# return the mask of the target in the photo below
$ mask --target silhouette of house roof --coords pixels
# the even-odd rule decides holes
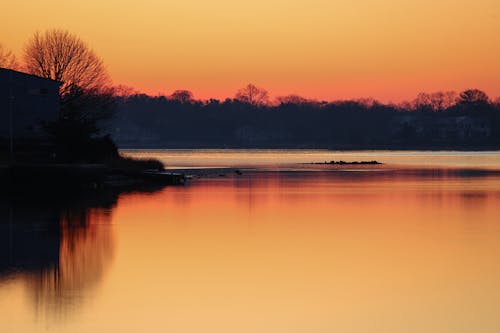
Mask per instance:
[[[42,77],[19,71],[11,69],[5,68],[0,67],[0,80],[4,81],[3,80],[10,75],[14,76],[15,77],[23,77],[27,79],[38,80],[48,82],[52,82],[53,84],[57,84],[58,86],[62,85],[62,82],[61,82],[47,78]]]
[[[43,136],[42,124],[54,120],[59,116],[60,104],[59,90],[61,82],[5,68],[0,68],[0,137],[5,138],[11,134],[15,137],[26,138]]]

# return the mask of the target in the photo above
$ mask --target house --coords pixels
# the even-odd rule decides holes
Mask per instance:
[[[56,81],[4,68],[0,68],[0,140],[3,142],[12,141],[16,142],[38,140],[46,136],[43,126],[46,123],[56,120],[59,115],[60,107],[59,88],[61,83]]]

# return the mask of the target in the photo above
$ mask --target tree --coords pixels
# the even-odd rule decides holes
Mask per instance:
[[[269,97],[268,93],[265,89],[257,87],[252,84],[248,84],[247,86],[239,90],[238,91],[235,96],[235,99],[241,102],[250,104],[256,106],[260,106],[267,105],[269,101]]]
[[[110,79],[100,58],[79,38],[64,30],[49,30],[42,34],[38,32],[27,42],[25,49],[24,58],[27,71],[32,74],[61,82],[60,94],[61,98],[61,115],[58,121],[47,125],[47,129],[56,148],[58,158],[67,161],[81,160],[92,161],[98,160],[103,156],[117,154],[116,148],[108,137],[98,138],[104,120],[108,120],[113,114],[115,105],[114,90],[110,86]]]
[[[460,93],[458,100],[458,104],[466,108],[481,108],[485,107],[489,105],[489,99],[488,95],[484,92],[478,89],[469,89]]]
[[[447,91],[445,92],[423,93],[418,94],[417,98],[414,101],[414,108],[420,110],[428,110],[436,112],[439,111],[443,111],[451,107],[456,103],[457,95],[454,91]]]
[[[36,32],[26,44],[24,58],[27,71],[32,74],[61,82],[60,92],[61,98],[61,110],[63,117],[72,119],[76,121],[94,122],[111,117],[112,112],[111,108],[114,92],[110,85],[111,81],[102,61],[86,43],[76,36],[66,31],[55,29],[42,33]]]
[[[361,98],[355,99],[355,102],[367,108],[371,108],[375,106],[380,104],[376,99],[369,97],[367,98]]]
[[[5,68],[16,70],[20,67],[16,59],[15,55],[11,51],[4,47],[0,43],[0,67]]]
[[[192,92],[187,90],[175,90],[170,97],[171,99],[179,102],[183,104],[186,103],[191,103],[194,99]]]
[[[62,82],[60,92],[63,99],[80,92],[87,92],[91,91],[97,93],[109,86],[110,80],[102,61],[86,43],[76,36],[66,31],[54,29],[43,33],[36,32],[33,37],[29,40],[25,48],[24,58],[27,71],[32,74]]]
[[[500,97],[498,97],[494,100],[493,104],[498,108],[500,107]]]
[[[284,96],[280,96],[276,98],[279,104],[285,105],[289,104],[300,105],[307,104],[311,102],[311,100],[295,94],[291,94],[291,95]]]
[[[127,98],[131,96],[139,94],[139,91],[132,87],[125,85],[121,84],[119,85],[118,85],[113,88],[114,96],[118,97]]]
[[[413,102],[415,111],[416,110],[432,110],[430,94],[426,93],[419,93]]]
[[[456,105],[457,95],[458,94],[454,91],[445,91],[443,97],[443,110],[446,109],[448,109]]]

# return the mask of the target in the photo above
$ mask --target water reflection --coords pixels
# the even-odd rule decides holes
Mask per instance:
[[[94,288],[99,285],[113,260],[115,243],[111,222],[113,209],[120,195],[120,191],[105,191],[105,192],[81,194],[71,194],[67,197],[47,197],[31,195],[27,198],[17,196],[13,198],[4,196],[0,200],[0,283],[8,281],[23,281],[28,296],[38,314],[45,313],[56,316],[63,315],[82,304],[89,296]],[[159,187],[148,189],[145,193],[157,191]]]
[[[0,321],[0,332],[58,331],[77,333],[84,332],[316,332],[377,333],[466,332],[481,327],[481,332],[498,332],[500,297],[498,258],[500,254],[500,174],[468,169],[398,169],[388,166],[378,169],[321,169],[313,171],[276,172],[244,171],[242,175],[235,174],[195,179],[186,187],[170,187],[154,193],[118,194],[109,199],[60,204],[9,201],[2,204],[1,254],[10,254],[1,258],[0,311],[8,320]],[[33,303],[38,313],[63,314],[75,309],[66,321],[50,315],[42,324],[33,319]],[[28,303],[19,302],[27,294]]]
[[[123,241],[119,250],[128,260],[121,265],[134,263],[141,271],[120,281],[131,291],[127,296],[139,310],[133,315],[143,326],[142,331],[209,332],[447,332],[468,331],[480,326],[483,332],[498,332],[498,309],[500,305],[499,270],[494,264],[500,253],[500,225],[497,220],[500,201],[500,178],[498,174],[463,170],[388,170],[379,171],[331,170],[317,172],[246,172],[241,176],[202,178],[185,188],[176,188],[163,191],[152,198],[139,195],[125,197],[117,208]],[[178,197],[186,198],[181,207]],[[145,222],[149,228],[140,228]]]
[[[12,279],[25,281],[27,294],[34,304],[37,313],[43,312],[56,313],[72,309],[84,300],[84,296],[100,281],[113,256],[114,241],[109,223],[111,216],[111,207],[106,203],[90,202],[77,197],[75,201],[62,203],[57,201],[40,203],[28,200],[2,201],[2,212],[7,212],[7,217],[3,216],[1,222],[0,243],[2,247],[0,259],[0,279]]]
[[[287,165],[294,167],[298,164],[303,163],[322,162],[335,160],[354,161],[366,161],[377,160],[383,163],[404,166],[417,166],[421,168],[451,166],[462,168],[478,167],[492,169],[497,169],[500,164],[500,153],[496,151],[466,152],[452,151],[348,151],[314,150],[299,149],[295,150],[265,149],[195,149],[191,150],[173,149],[133,150],[121,150],[124,155],[141,158],[158,158],[168,166],[172,168],[207,167],[228,167],[273,166],[280,167]]]

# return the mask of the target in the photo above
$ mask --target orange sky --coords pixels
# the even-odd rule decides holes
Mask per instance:
[[[461,90],[472,87],[483,89],[492,97],[500,96],[500,0],[490,0],[237,0],[107,0],[70,1],[66,0],[17,0],[3,3],[0,24],[0,42],[20,55],[24,44],[34,31],[55,28],[67,29],[87,41],[104,60],[115,83],[129,85],[146,92],[168,94],[177,89],[189,89],[199,98],[233,96],[236,90],[250,82],[269,90],[272,96],[294,93],[327,100],[344,98],[373,97],[383,101],[411,99],[420,91]]]

